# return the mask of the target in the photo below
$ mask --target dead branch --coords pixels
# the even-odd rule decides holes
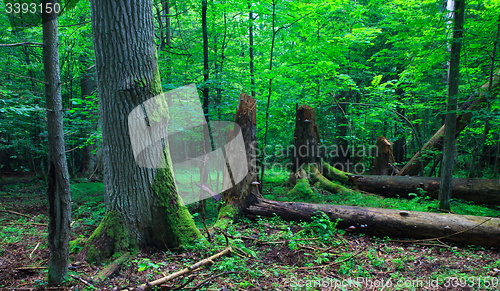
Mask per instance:
[[[4,212],[13,214],[25,217],[31,219],[32,219],[32,217],[25,214],[20,213],[15,211],[7,210],[0,210],[0,212]]]
[[[29,42],[20,42],[22,43],[6,44],[0,44],[0,47],[15,47],[19,46],[32,47],[42,47],[43,45],[43,43]]]
[[[209,282],[209,281],[221,276],[229,274],[234,274],[239,272],[231,271],[226,271],[228,272],[224,272],[217,275],[214,275],[208,278],[201,282],[197,285],[193,287],[183,288],[185,289],[194,290],[198,289],[202,287]]]
[[[321,268],[327,267],[335,265],[340,264],[349,260],[358,255],[366,249],[366,247],[365,247],[360,250],[356,252],[356,253],[343,260],[330,263],[331,264],[322,265],[307,267],[300,267],[297,269],[306,270]]]
[[[36,82],[41,83],[46,85],[47,83],[44,81],[29,77],[25,76],[23,76],[11,73],[4,72],[4,74],[9,75],[16,77],[21,78],[32,80]]]
[[[75,275],[71,274],[70,275],[70,276],[78,280],[86,285],[90,287],[95,288],[94,286],[87,281]]]
[[[209,265],[213,263],[213,261],[219,258],[232,252],[231,246],[227,248],[220,252],[210,257],[196,263],[182,270],[167,276],[151,282],[148,282],[142,285],[138,286],[135,290],[139,290],[143,291],[152,289],[153,287],[164,283],[180,276],[188,274],[199,268],[203,266]],[[122,289],[122,291],[130,290],[132,289]]]

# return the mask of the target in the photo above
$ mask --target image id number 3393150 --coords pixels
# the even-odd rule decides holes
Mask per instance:
[[[5,12],[9,14],[24,14],[47,13],[51,13],[53,12],[58,13],[61,11],[61,7],[59,3],[13,3],[7,2],[9,3],[5,3]]]

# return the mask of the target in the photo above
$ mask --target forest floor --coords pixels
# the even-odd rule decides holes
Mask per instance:
[[[500,249],[452,244],[422,244],[404,243],[395,238],[379,238],[350,233],[346,230],[335,228],[335,223],[319,216],[311,222],[286,222],[277,218],[249,220],[245,218],[238,223],[228,226],[224,231],[229,237],[229,243],[233,252],[214,261],[213,265],[205,267],[193,273],[168,282],[161,290],[500,290]],[[184,252],[141,250],[124,263],[120,270],[102,283],[95,283],[92,278],[107,265],[70,261],[70,277],[63,287],[47,287],[46,281],[49,256],[46,227],[47,217],[46,201],[41,183],[32,179],[10,179],[0,190],[0,290],[113,290],[140,285],[176,272],[226,248],[226,238],[222,232],[217,231],[210,246],[200,242]],[[78,183],[72,185],[73,205],[73,238],[88,238],[101,219],[104,211],[102,183]],[[216,206],[206,212],[215,214]],[[77,244],[72,249],[75,253],[80,248]],[[195,214],[195,219],[200,223],[200,216]]]

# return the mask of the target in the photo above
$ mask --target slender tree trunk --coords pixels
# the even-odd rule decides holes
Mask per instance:
[[[135,162],[129,131],[128,116],[131,111],[153,97],[159,96],[162,92],[155,50],[152,0],[121,0],[115,1],[91,0],[92,21],[102,125],[106,215],[86,246],[88,260],[98,260],[126,250],[133,246],[154,246],[161,249],[182,247],[201,236],[187,209],[178,195],[171,170],[172,165],[167,142],[164,143],[166,167],[158,169],[141,167]],[[155,120],[145,112],[145,121],[148,126]],[[159,116],[164,119],[169,116]]]
[[[204,69],[203,74],[204,78],[203,101],[203,109],[207,120],[209,119],[208,116],[209,112],[208,108],[209,98],[209,89],[208,85],[209,75],[209,66],[208,47],[208,43],[207,20],[207,0],[202,0],[202,20],[203,42],[203,47]]]
[[[450,201],[452,186],[452,179],[455,151],[456,117],[456,113],[458,101],[459,83],[460,51],[461,51],[465,11],[465,0],[456,0],[454,10],[454,22],[453,41],[451,51],[450,66],[448,92],[447,111],[445,125],[445,135],[442,166],[443,171],[438,200],[438,208],[443,209],[450,210]]]
[[[43,29],[43,50],[44,72],[46,85],[45,89],[47,112],[48,145],[49,159],[48,184],[47,190],[49,223],[48,230],[48,243],[50,251],[50,259],[48,277],[48,283],[62,283],[68,276],[68,264],[71,212],[71,200],[69,175],[66,160],[63,126],[63,119],[59,62],[58,23],[57,13],[42,13]],[[48,1],[42,0],[43,7],[51,6],[58,1]]]
[[[269,67],[269,71],[272,71],[273,65],[274,48],[276,35],[275,24],[275,20],[276,14],[275,12],[276,8],[276,4],[274,0],[272,0],[272,34],[270,54]],[[266,111],[265,131],[264,138],[264,152],[267,145],[268,128],[269,114],[269,110],[272,91],[272,83],[273,79],[271,76],[269,79],[268,92]],[[262,167],[261,172],[261,179],[259,180],[263,181],[263,179],[265,171],[265,167]]]
[[[253,29],[253,16],[252,5],[250,1],[249,2],[248,6],[249,10],[249,49],[250,65],[249,63],[250,68],[251,88],[251,95],[254,99],[255,97],[255,87],[254,66],[254,50]]]

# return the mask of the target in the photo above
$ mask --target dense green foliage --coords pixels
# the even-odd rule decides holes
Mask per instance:
[[[446,97],[446,64],[449,59],[450,24],[442,3],[434,1],[311,1],[305,2],[273,0],[256,3],[229,0],[208,2],[209,81],[203,82],[203,51],[201,17],[201,1],[170,1],[169,14],[165,15],[163,2],[155,0],[155,28],[157,37],[159,64],[164,91],[194,82],[200,88],[210,87],[209,117],[214,120],[232,120],[240,91],[255,91],[258,101],[258,141],[262,150],[265,131],[266,108],[269,97],[268,154],[264,161],[286,161],[288,157],[272,154],[293,143],[293,136],[295,103],[308,104],[315,108],[322,141],[325,145],[339,144],[342,140],[355,147],[373,145],[380,134],[395,143],[395,152],[404,151],[404,158],[408,160],[442,124]],[[38,80],[43,80],[42,49],[38,46],[0,47],[3,56],[0,60],[0,162],[4,172],[45,172],[46,138],[43,86]],[[74,9],[67,9],[60,16],[60,47],[65,115],[65,129],[70,171],[75,176],[81,169],[81,161],[85,156],[83,146],[101,142],[98,118],[98,97],[95,90],[88,96],[83,96],[83,84],[95,81],[93,45],[91,39],[90,6],[89,1],[78,1]],[[498,19],[500,3],[494,0],[482,1],[467,1],[459,104],[463,103],[490,79],[490,69],[496,70],[494,48],[498,38]],[[458,140],[456,176],[494,176],[494,157],[498,154],[499,124],[499,99],[489,93],[488,106],[474,113],[472,124],[467,127]],[[41,25],[21,26],[3,11],[0,15],[1,43],[42,42]],[[249,9],[253,12],[255,87],[251,89],[249,45]],[[369,169],[371,157],[355,157],[355,162],[363,162]],[[273,34],[273,67],[269,64]],[[166,46],[165,36],[169,31],[171,37]],[[5,5],[2,1],[0,9],[5,12]],[[395,157],[401,165],[405,161]]]

